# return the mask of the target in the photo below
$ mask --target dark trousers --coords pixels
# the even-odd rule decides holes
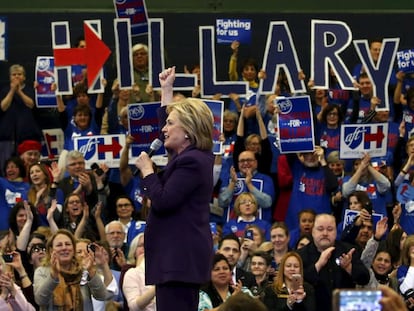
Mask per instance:
[[[156,303],[157,311],[198,311],[199,293],[200,284],[192,284],[180,282],[168,282],[166,283],[156,285]]]

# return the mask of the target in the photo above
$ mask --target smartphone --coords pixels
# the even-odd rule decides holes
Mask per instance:
[[[361,310],[381,310],[381,306],[379,302],[382,298],[382,294],[380,290],[364,289],[336,289],[333,293],[333,303],[332,310],[335,311]]]
[[[245,233],[244,238],[247,239],[254,240],[254,236],[253,231],[252,229],[249,229],[245,231]]]
[[[301,274],[293,274],[292,277],[292,291],[295,291],[299,289],[299,287],[303,285],[303,281],[302,276]]]
[[[96,250],[96,245],[92,243],[91,243],[87,245],[87,251],[89,252],[93,252],[93,254]]]
[[[218,231],[217,233],[217,224],[214,222],[210,222],[210,227],[212,235],[217,235]]]
[[[97,175],[100,176],[104,174],[104,172],[99,166],[97,163],[93,163],[91,166],[91,169],[94,170]]]
[[[7,263],[11,263],[13,260],[13,254],[3,254],[2,256],[4,261]]]
[[[373,211],[373,206],[371,201],[368,202],[367,201],[364,207],[364,209],[366,209],[371,215]]]

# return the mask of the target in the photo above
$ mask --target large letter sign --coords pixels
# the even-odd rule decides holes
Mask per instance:
[[[392,72],[395,59],[399,43],[399,38],[389,38],[382,41],[381,51],[379,57],[377,64],[374,64],[369,50],[368,40],[354,40],[354,45],[364,67],[373,85],[373,94],[381,100],[381,103],[377,109],[388,110],[389,104],[388,86]]]
[[[158,75],[161,72],[165,69],[164,44],[164,26],[163,19],[157,19],[149,19],[149,51],[150,55],[149,60],[149,79],[152,83],[153,89],[158,90],[160,89],[160,85]],[[197,76],[194,74],[176,73],[176,77],[174,81],[174,90],[187,90],[191,91],[196,86],[197,82]]]
[[[311,77],[314,81],[314,87],[327,89],[329,86],[329,81],[328,77],[329,73],[329,69],[328,65],[330,65],[335,73],[342,89],[354,90],[352,75],[349,72],[339,54],[350,45],[352,38],[352,34],[350,29],[346,23],[338,21],[332,21],[312,20],[311,35]]]
[[[298,73],[301,69],[294,44],[292,38],[289,28],[286,22],[270,22],[269,29],[264,57],[263,67],[267,75],[266,79],[261,81],[261,88],[260,92],[264,94],[274,94],[275,92],[276,84],[280,69],[283,68],[287,76],[290,88],[293,92],[306,92],[305,83],[297,78]]]
[[[228,94],[233,93],[240,95],[245,95],[248,91],[248,82],[240,81],[232,81],[216,82],[216,69],[214,45],[214,26],[203,26],[199,28],[200,59],[201,83],[201,97],[210,98],[218,93],[222,93],[224,97],[228,97]]]

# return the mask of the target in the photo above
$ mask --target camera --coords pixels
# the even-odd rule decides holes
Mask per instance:
[[[3,254],[2,256],[4,261],[7,263],[11,263],[13,260],[13,254]]]
[[[408,300],[410,298],[414,298],[414,289],[408,289],[404,294],[403,292],[403,296],[405,300]]]
[[[96,245],[91,243],[87,245],[87,251],[89,252],[93,252],[93,254],[96,250]]]
[[[91,168],[98,176],[102,176],[104,173],[105,172],[101,169],[97,163],[93,163],[91,166]]]
[[[335,311],[360,310],[381,310],[381,306],[379,302],[382,298],[382,294],[380,290],[360,289],[336,289],[333,294],[333,306],[332,310]]]

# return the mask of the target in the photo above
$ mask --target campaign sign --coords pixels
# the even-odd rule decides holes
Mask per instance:
[[[1,16],[0,19],[0,61],[4,61],[7,60],[7,17],[3,16]]]
[[[410,201],[414,201],[414,187],[410,184],[406,183],[402,183],[398,188],[397,193],[397,199],[400,203],[404,204]]]
[[[216,22],[217,43],[222,44],[227,43],[231,43],[234,41],[238,41],[244,44],[251,44],[251,31],[252,19],[217,19]]]
[[[45,143],[45,144],[42,145],[42,156],[44,156],[50,158],[54,158],[60,155],[63,150],[64,142],[64,135],[63,130],[59,128],[54,128],[56,129],[46,129],[42,130]]]
[[[220,136],[222,132],[223,134],[223,117],[224,103],[223,101],[207,100],[203,100],[210,109],[212,112],[214,120],[213,129],[213,153],[217,155],[223,154],[222,153],[222,143],[220,140]]]
[[[411,49],[407,50],[397,51],[397,62],[399,70],[400,70],[406,73],[414,72],[414,49]]]
[[[348,225],[352,224],[356,216],[358,216],[360,212],[355,210],[346,209],[345,211],[343,225],[343,229],[345,229]],[[384,217],[382,214],[372,213],[372,217],[373,227],[375,229],[377,222],[383,218]]]
[[[314,128],[311,105],[310,98],[309,96],[299,96],[297,97],[279,97],[275,99],[275,104],[279,106],[280,112],[277,116],[277,120],[280,145],[280,152],[283,153],[310,152],[314,151]]]
[[[372,157],[381,157],[386,155],[388,130],[388,123],[377,123],[373,124],[341,124],[340,143],[340,159],[357,159],[362,157],[366,152]]]
[[[131,22],[131,35],[133,36],[144,35],[148,33],[148,19],[147,12],[144,0],[114,0],[115,9],[118,18],[129,18]]]
[[[119,168],[120,157],[122,149],[125,144],[125,135],[97,135],[93,136],[82,136],[74,138],[74,142],[75,150],[77,150],[83,154],[87,168],[94,163],[98,163],[103,162],[110,168]]]
[[[134,137],[134,142],[131,146],[132,157],[136,157],[143,151],[148,152],[151,142],[159,137],[161,130],[158,123],[157,110],[160,106],[160,102],[155,102],[151,103],[128,104],[128,126],[130,135]],[[163,146],[154,154],[161,155],[165,154],[165,148]]]
[[[52,84],[55,83],[54,68],[54,58],[50,56],[38,56],[36,59],[35,75],[35,79],[37,83],[37,87],[35,89],[35,100],[37,108],[48,108],[57,106],[56,96],[55,91],[52,90]]]

